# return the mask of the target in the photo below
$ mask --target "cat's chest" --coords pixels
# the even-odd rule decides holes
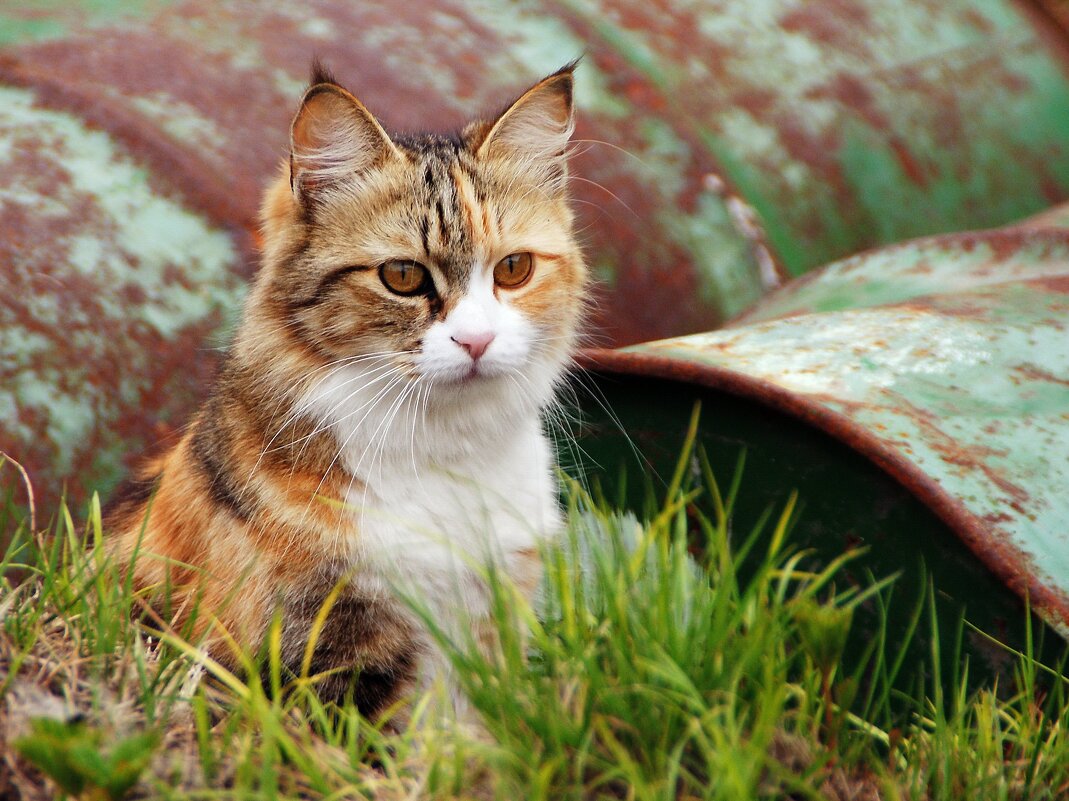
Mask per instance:
[[[495,443],[468,458],[441,463],[430,456],[394,460],[368,475],[366,485],[351,489],[347,500],[357,520],[354,557],[363,564],[385,572],[411,576],[451,574],[464,566],[530,549],[557,532],[561,522],[550,447],[536,425],[516,436]]]

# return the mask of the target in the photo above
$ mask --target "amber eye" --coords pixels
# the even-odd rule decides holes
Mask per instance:
[[[399,260],[385,263],[380,267],[379,274],[384,285],[393,292],[400,295],[412,295],[427,291],[430,287],[429,272],[424,266],[416,262]]]
[[[528,252],[522,252],[509,255],[497,263],[494,269],[494,281],[498,286],[506,288],[517,288],[525,283],[532,274],[534,260],[532,254]]]

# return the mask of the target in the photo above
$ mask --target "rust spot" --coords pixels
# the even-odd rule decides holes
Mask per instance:
[[[905,174],[915,183],[921,186],[925,186],[928,182],[925,173],[920,164],[910,152],[907,145],[899,137],[895,136],[890,139],[889,144]]]
[[[1069,294],[1069,274],[1064,275],[1053,276],[1031,279],[1026,282],[1031,286],[1049,292],[1061,294]]]
[[[1040,381],[1058,384],[1069,387],[1069,377],[1057,376],[1034,365],[1027,364],[1014,367],[1014,371],[1030,381]]]
[[[985,33],[992,33],[995,29],[991,21],[976,9],[966,9],[962,17],[965,20],[976,29]]]
[[[774,91],[764,87],[746,86],[740,91],[732,92],[732,103],[759,118],[765,116],[776,107],[779,97]]]
[[[847,0],[812,0],[798,4],[797,8],[780,17],[780,25],[787,31],[802,33],[817,42],[852,51],[861,51],[867,46],[865,33],[871,26],[871,19],[868,10],[861,4]]]

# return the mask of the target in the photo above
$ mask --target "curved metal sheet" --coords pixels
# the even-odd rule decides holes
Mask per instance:
[[[674,0],[653,6],[628,0],[532,0],[528,2],[436,0],[418,4],[316,0],[298,9],[281,0],[260,3],[142,0],[114,13],[92,2],[59,5],[37,0],[24,9],[1,12],[36,40],[8,50],[0,65],[0,79],[37,88],[41,97],[110,131],[219,224],[252,232],[261,187],[283,153],[288,120],[313,53],[323,56],[386,121],[397,128],[455,124],[476,110],[492,108],[536,76],[585,53],[578,95],[581,115],[578,194],[593,264],[601,282],[595,324],[604,340],[617,344],[714,327],[754,302],[770,285],[850,252],[914,235],[1004,223],[1069,197],[1069,148],[1062,133],[1069,106],[1064,51],[1051,44],[1062,34],[1049,20],[1028,17],[1012,0],[913,0],[892,4],[868,0],[765,0],[744,4],[719,0]]]
[[[129,459],[166,436],[168,425],[181,425],[216,363],[211,344],[221,344],[216,334],[233,315],[243,292],[243,282],[231,271],[237,255],[231,236],[178,202],[175,191],[148,174],[104,132],[92,130],[74,116],[38,106],[32,91],[0,87],[0,305],[0,447],[28,467],[39,491],[54,499],[68,478],[73,499],[83,499],[84,480],[106,487],[124,473]],[[0,481],[12,479],[11,470],[3,470]]]
[[[730,391],[785,411],[828,432],[874,460],[915,493],[954,529],[978,558],[1065,634],[1069,632],[1069,230],[1031,226],[919,240],[853,257],[794,282],[768,298],[736,324],[723,330],[587,354],[585,363],[600,370],[674,378]]]
[[[925,231],[1005,221],[1069,195],[1069,150],[1062,131],[1069,112],[1069,88],[1055,26],[1023,16],[1012,0],[909,0],[891,7],[873,0],[672,1],[655,8],[628,0],[434,0],[418,4],[316,0],[307,4],[148,0],[119,4],[31,0],[0,10],[1,129],[0,270],[3,333],[0,438],[50,488],[66,477],[104,488],[119,469],[119,452],[134,453],[151,441],[154,421],[179,422],[194,406],[213,362],[203,343],[233,305],[255,256],[255,215],[261,188],[283,154],[288,123],[312,53],[320,54],[393,127],[451,126],[479,109],[491,109],[534,77],[586,52],[577,98],[581,111],[576,190],[599,288],[594,323],[597,340],[615,344],[710,328],[746,308],[783,277],[858,248]]]

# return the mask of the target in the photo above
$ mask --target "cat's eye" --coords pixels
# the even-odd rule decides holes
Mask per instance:
[[[385,286],[396,294],[408,296],[427,292],[432,286],[429,273],[426,267],[414,261],[402,260],[386,262],[379,269],[380,278]]]
[[[534,260],[532,254],[528,252],[521,252],[512,254],[499,261],[494,269],[494,280],[497,285],[504,288],[517,288],[523,285],[532,275]]]

